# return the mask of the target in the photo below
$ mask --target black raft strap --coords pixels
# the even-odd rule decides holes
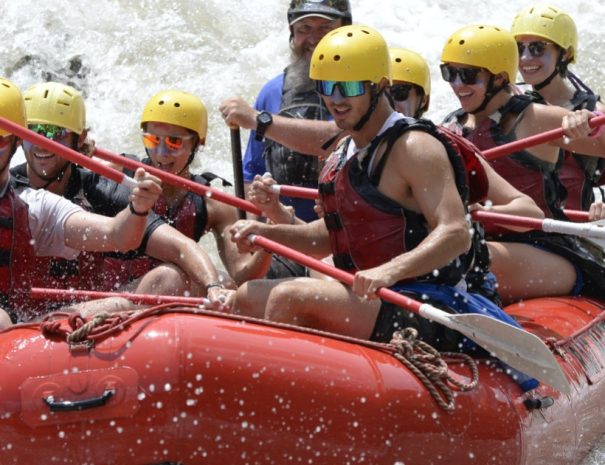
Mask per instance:
[[[318,191],[320,195],[326,194],[331,195],[335,193],[335,186],[334,182],[328,182],[324,183],[320,183],[318,186]]]
[[[336,267],[342,270],[352,270],[356,268],[352,259],[351,255],[346,253],[342,253],[333,256],[333,262]]]
[[[7,229],[13,229],[13,218],[11,217],[0,217],[0,228]]]
[[[334,213],[326,213],[324,216],[324,221],[328,230],[330,231],[334,231],[342,229],[342,223],[338,214],[339,213],[332,212]]]
[[[9,267],[11,259],[10,261],[11,254],[9,250],[0,250],[0,267]]]

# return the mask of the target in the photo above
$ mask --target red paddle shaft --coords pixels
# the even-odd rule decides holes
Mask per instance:
[[[516,151],[542,144],[560,138],[564,136],[564,132],[562,128],[558,128],[525,138],[490,149],[481,152],[484,158],[488,160],[493,160]],[[595,128],[605,124],[605,115],[590,118],[589,123],[590,127]]]
[[[94,154],[98,157],[124,167],[134,170],[140,167],[145,169],[148,173],[152,174],[160,179],[164,182],[187,190],[203,196],[211,197],[222,202],[260,216],[263,212],[250,202],[211,187],[205,186],[193,181],[164,171],[136,160],[133,160],[124,156],[116,154],[100,148],[96,148]]]
[[[173,303],[195,305],[201,306],[209,304],[209,300],[205,298],[200,298],[177,296],[156,295],[134,294],[130,293],[114,292],[89,291],[85,290],[32,288],[31,293],[32,297],[39,300],[48,299],[55,301],[69,300],[71,298],[75,298],[79,300],[92,300],[113,297],[118,297],[125,298],[136,304],[156,305],[166,303]]]
[[[352,285],[354,279],[353,275],[321,261],[278,243],[262,236],[251,235],[251,241],[261,247],[272,252],[283,256],[294,261],[340,281],[348,285]],[[416,313],[420,313],[422,306],[429,306],[428,304],[424,304],[386,288],[381,288],[376,291],[376,294],[385,300]]]
[[[0,127],[14,134],[19,137],[60,156],[74,163],[76,163],[112,180],[117,183],[125,185],[131,189],[137,185],[136,181],[122,173],[122,172],[88,157],[70,148],[56,142],[4,118],[0,117]]]

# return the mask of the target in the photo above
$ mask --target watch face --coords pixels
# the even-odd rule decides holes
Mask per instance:
[[[272,121],[272,117],[270,113],[265,112],[261,112],[258,116],[258,122],[262,124],[267,124],[271,122]]]

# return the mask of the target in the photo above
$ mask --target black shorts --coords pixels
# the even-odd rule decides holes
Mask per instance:
[[[277,255],[273,255],[271,266],[266,275],[266,279],[280,279],[284,278],[307,277],[309,276],[309,272],[307,268],[293,261]]]
[[[440,351],[446,351],[459,352],[465,339],[460,333],[397,306],[388,302],[382,301],[382,302],[370,340],[377,342],[390,343],[394,332],[408,327],[412,327],[418,331],[418,338]],[[417,299],[420,297],[412,293],[407,295],[412,298]],[[452,313],[446,308],[440,307],[445,311]],[[433,304],[436,308],[439,305]]]

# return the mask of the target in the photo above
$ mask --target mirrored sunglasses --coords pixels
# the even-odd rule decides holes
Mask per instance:
[[[157,150],[162,143],[162,141],[167,149],[171,151],[176,151],[182,148],[185,142],[192,139],[195,135],[175,136],[170,135],[164,136],[160,136],[152,133],[144,132],[142,134],[143,142],[144,146],[149,150]]]
[[[528,43],[526,42],[517,42],[518,51],[520,56],[522,56],[526,48],[528,49],[531,56],[536,58],[541,57],[545,54],[548,43],[541,41],[533,41]]]
[[[316,81],[316,88],[319,93],[324,96],[332,96],[336,88],[338,88],[341,95],[346,98],[360,96],[365,93],[365,81]]]
[[[56,140],[64,139],[71,133],[68,129],[58,126],[50,124],[34,124],[28,126],[30,130],[45,137],[49,139]]]
[[[476,84],[479,74],[484,68],[471,67],[473,68],[467,68],[455,67],[447,64],[443,64],[440,66],[442,78],[449,83],[453,83],[459,75],[462,83],[467,85],[471,85]]]
[[[408,99],[410,93],[414,86],[413,84],[396,84],[398,85],[393,85],[389,88],[389,92],[393,100],[397,102],[402,102]]]

